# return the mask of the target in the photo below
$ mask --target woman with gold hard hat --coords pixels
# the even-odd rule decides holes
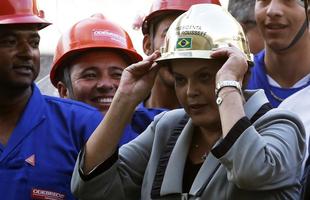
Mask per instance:
[[[304,132],[302,124],[293,114],[279,110],[271,110],[263,91],[243,91],[242,87],[248,66],[252,62],[247,43],[240,26],[232,16],[218,5],[200,4],[194,6],[175,20],[167,32],[165,44],[161,49],[162,57],[158,51],[140,62],[127,67],[122,76],[120,84],[111,106],[104,119],[88,141],[79,156],[71,184],[73,193],[80,199],[141,199],[145,200],[156,199],[215,199],[219,200],[230,199],[299,199],[301,170],[301,163],[304,153]],[[161,65],[170,67],[174,75],[177,96],[183,108],[163,113],[157,116],[151,125],[136,139],[118,149],[117,144],[127,121],[138,103],[145,98],[152,86],[156,73]]]

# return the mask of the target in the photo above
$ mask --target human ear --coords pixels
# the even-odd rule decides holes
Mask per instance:
[[[146,55],[149,56],[152,54],[152,50],[151,45],[152,47],[151,42],[152,44],[151,38],[149,34],[145,34],[147,35],[144,35],[143,42],[143,50]]]
[[[60,81],[57,83],[57,89],[60,97],[63,98],[69,98],[68,90],[64,83]]]

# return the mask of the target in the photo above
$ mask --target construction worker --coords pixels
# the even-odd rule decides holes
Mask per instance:
[[[310,85],[310,58],[306,52],[310,52],[310,41],[308,24],[304,10],[304,5],[303,1],[297,0],[287,2],[276,0],[272,0],[268,1],[256,1],[255,10],[255,15],[257,24],[265,43],[265,50],[256,55],[254,60],[255,64],[251,71],[251,77],[248,86],[249,89],[254,89],[263,88],[266,94],[273,107],[277,107],[282,101],[294,93]]]
[[[247,38],[249,42],[251,53],[256,54],[261,51],[264,47],[264,41],[258,29],[255,19],[254,9],[255,7],[255,1],[253,0],[229,0],[228,5],[228,10],[238,21],[242,26]]]
[[[308,110],[310,105],[307,100],[310,96],[310,59],[309,55],[310,51],[310,46],[308,14],[308,0],[304,1],[300,0],[290,1],[285,1],[271,0],[269,1],[256,1],[255,12],[257,24],[265,42],[265,50],[255,57],[255,65],[253,69],[249,85],[250,89],[263,88],[269,100],[273,106],[288,110],[298,115],[304,124],[306,132],[306,137],[305,142],[307,148],[303,163],[305,167],[303,182],[304,186],[303,191],[306,200],[310,198],[310,177],[307,182],[307,175],[310,176],[309,142],[310,128],[310,116]]]
[[[105,113],[108,109],[119,83],[121,74],[125,67],[142,60],[142,57],[137,53],[127,32],[116,24],[108,20],[101,14],[96,14],[91,17],[80,21],[75,24],[65,33],[61,37],[58,42],[53,61],[50,76],[51,82],[58,90],[60,97],[65,98],[69,98],[84,102],[98,108],[101,112]]]
[[[70,192],[70,179],[78,153],[90,135],[95,129],[102,119],[102,114],[92,107],[74,101],[51,97],[43,96],[38,89],[34,81],[40,69],[40,55],[39,48],[40,38],[38,31],[51,24],[45,20],[43,11],[37,9],[36,0],[0,0],[0,94],[0,198],[7,200],[52,199],[63,200],[70,200],[75,199]]]
[[[172,22],[181,14],[188,10],[191,5],[203,3],[209,3],[221,5],[220,4],[219,0],[154,0],[151,7],[149,14],[145,17],[142,23],[142,32],[144,36],[143,41],[143,50],[146,55],[151,55],[155,50],[159,50],[162,45],[167,31]],[[150,94],[144,102],[144,104],[140,104],[139,107],[154,108],[159,108],[172,109],[179,108],[180,106],[175,93],[174,86],[174,80],[172,76],[170,71],[166,68],[162,68],[159,72],[154,84],[154,85]]]
[[[101,14],[95,14],[92,16],[82,20],[73,25],[67,32],[62,35],[58,42],[50,74],[51,83],[58,89],[59,96],[63,98],[69,98],[83,102],[98,108],[102,113],[106,113],[118,87],[121,75],[124,69],[131,64],[135,63],[143,59],[135,50],[130,37],[127,32],[115,23],[109,20]],[[154,109],[142,110],[137,108],[131,120],[133,130],[124,134],[120,142],[120,146],[132,140],[146,128],[156,115],[163,111],[163,109]]]
[[[105,118],[87,142],[84,149],[79,156],[72,180],[72,192],[81,200],[105,199],[132,200],[141,199],[145,200],[206,199],[227,200],[254,199],[252,200],[300,199],[300,179],[302,175],[302,167],[301,163],[305,150],[303,125],[297,117],[289,112],[278,109],[266,109],[267,99],[263,91],[244,91],[242,87],[251,59],[249,48],[240,24],[221,6],[209,4],[199,4],[193,6],[173,22],[167,32],[161,55],[156,51],[143,62],[136,63],[125,69],[117,92]],[[175,90],[183,109],[177,109],[159,114],[147,129],[137,138],[118,150],[117,145],[126,122],[133,112],[137,104],[148,95],[160,66],[163,63],[172,70],[175,81]],[[215,24],[214,17],[218,20]]]
[[[306,200],[310,199],[310,159],[309,155],[310,150],[309,146],[310,130],[310,117],[309,112],[310,104],[307,100],[310,96],[310,87],[308,86],[298,91],[287,98],[279,105],[279,108],[284,108],[289,110],[297,114],[303,122],[306,132],[306,137],[307,149],[305,158],[304,163],[305,167],[304,170],[304,174],[302,180],[303,187],[302,194],[302,200]],[[308,23],[308,27],[309,25],[309,0],[304,0],[304,4],[306,16]],[[309,52],[304,52],[305,54],[309,54]]]

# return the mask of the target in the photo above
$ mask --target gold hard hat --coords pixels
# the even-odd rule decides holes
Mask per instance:
[[[215,49],[223,47],[228,47],[230,44],[235,46],[241,50],[245,54],[249,64],[252,65],[252,56],[249,49],[249,45],[241,26],[225,9],[220,6],[212,4],[198,4],[192,6],[188,11],[178,17],[171,25],[166,35],[164,44],[161,48],[161,52],[162,56],[156,62],[168,61],[174,59],[187,58],[191,58],[214,59],[209,56]]]

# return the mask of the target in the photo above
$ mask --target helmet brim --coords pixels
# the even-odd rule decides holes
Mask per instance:
[[[31,24],[38,25],[38,30],[40,30],[50,25],[51,23],[39,17],[32,15],[16,15],[16,16],[8,18],[9,17],[0,17],[0,25],[20,24]]]
[[[156,60],[157,63],[160,64],[166,63],[173,60],[180,59],[206,59],[211,60],[215,59],[210,55],[215,51],[209,50],[190,50],[188,51],[176,51],[165,53],[163,53],[161,57]],[[253,59],[251,58],[247,58],[247,61],[249,66],[253,66]]]

